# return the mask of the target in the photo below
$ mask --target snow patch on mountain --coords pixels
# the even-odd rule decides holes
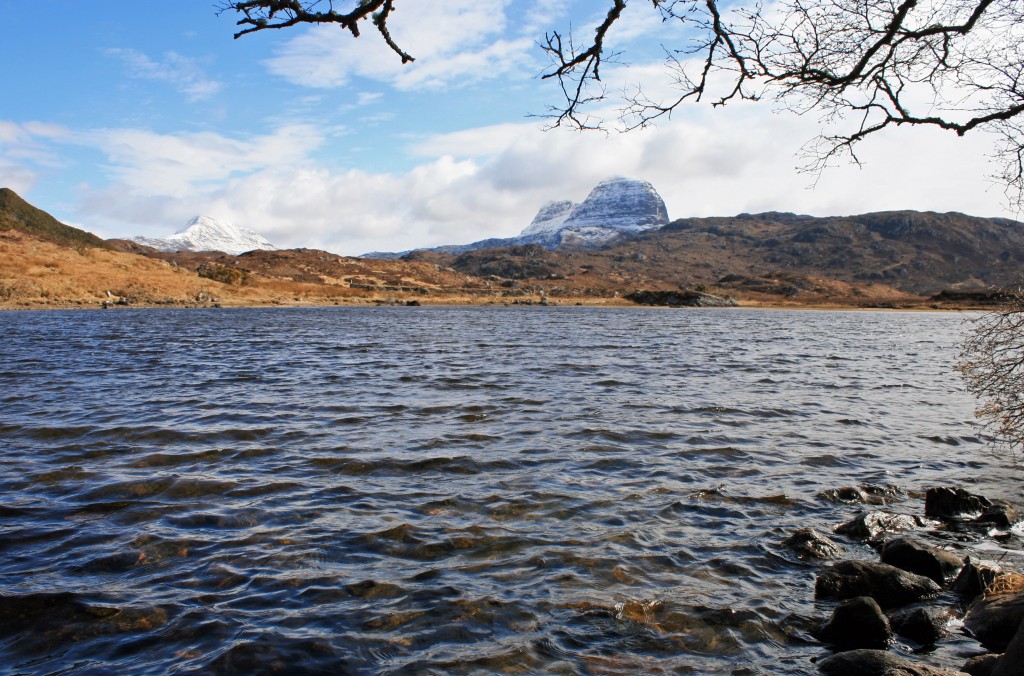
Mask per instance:
[[[197,216],[191,220],[184,230],[163,239],[140,237],[131,238],[134,242],[168,252],[181,251],[220,251],[231,255],[235,255],[254,250],[276,250],[275,246],[259,234],[249,229],[204,216]]]
[[[651,184],[644,180],[616,177],[603,181],[593,188],[587,198],[581,203],[564,200],[549,202],[543,205],[531,223],[517,237],[484,240],[468,244],[435,247],[427,250],[459,255],[479,249],[537,244],[551,250],[560,246],[593,247],[607,244],[623,236],[661,227],[669,222],[667,210],[663,200]],[[410,251],[397,253],[375,252],[363,255],[368,258],[398,258]]]

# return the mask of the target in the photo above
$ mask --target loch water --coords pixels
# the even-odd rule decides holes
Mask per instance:
[[[797,527],[830,531],[866,506],[829,499],[830,488],[866,484],[890,487],[889,510],[921,515],[926,487],[956,484],[988,497],[1019,499],[1022,472],[1011,455],[987,445],[974,424],[974,403],[953,369],[966,316],[952,313],[546,308],[368,308],[60,311],[0,313],[0,674],[314,673],[335,674],[812,674],[827,651],[810,633],[835,604],[814,601],[816,563],[802,561],[780,544]],[[1018,534],[994,540],[936,531],[952,550],[1020,563]],[[953,624],[947,641],[919,657],[932,665],[958,667],[978,646]],[[836,536],[849,558],[876,558],[866,545]]]

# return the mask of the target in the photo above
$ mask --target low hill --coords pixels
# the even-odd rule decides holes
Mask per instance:
[[[88,232],[63,224],[48,213],[29,204],[9,188],[0,188],[0,230],[15,230],[31,234],[51,242],[72,246],[106,247],[104,240]]]
[[[740,291],[755,286],[800,291],[803,284],[781,283],[774,286],[765,279],[800,277],[829,279],[860,286],[887,286],[906,294],[932,295],[948,289],[973,289],[1017,284],[1024,269],[1024,225],[1016,221],[973,217],[955,213],[899,211],[840,217],[815,217],[784,213],[744,214],[732,217],[678,219],[659,229],[633,234],[601,249],[564,246],[549,251],[535,245],[480,250],[456,255],[436,251],[414,251],[403,259],[427,261],[473,275],[495,275],[518,279],[559,277],[573,279],[583,274],[620,287],[672,288],[715,285]]]

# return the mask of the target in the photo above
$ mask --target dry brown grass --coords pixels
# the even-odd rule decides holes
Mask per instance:
[[[1009,594],[1015,594],[1024,591],[1024,574],[1012,573],[1006,573],[999,576],[991,583],[984,593],[986,598],[994,596]]]

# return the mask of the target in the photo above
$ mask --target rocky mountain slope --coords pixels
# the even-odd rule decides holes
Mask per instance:
[[[170,252],[177,251],[218,251],[233,255],[255,250],[272,250],[277,249],[270,242],[252,230],[204,216],[197,216],[191,220],[184,230],[162,239],[141,237],[133,237],[131,241],[162,251]]]

